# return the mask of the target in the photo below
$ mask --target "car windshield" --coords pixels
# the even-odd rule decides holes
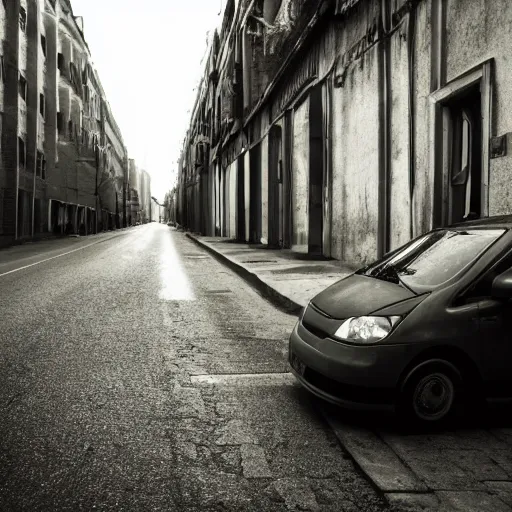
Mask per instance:
[[[387,255],[383,258],[360,270],[356,273],[393,282],[409,289],[415,293],[422,293],[434,290],[465,270],[468,266],[482,255],[484,251],[504,233],[505,229],[475,229],[459,230],[439,229],[426,234]]]

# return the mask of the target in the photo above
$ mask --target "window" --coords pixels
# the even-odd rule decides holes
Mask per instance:
[[[59,134],[62,134],[64,127],[64,120],[63,113],[59,112],[57,114],[57,129]]]
[[[42,94],[40,94],[40,113],[43,118],[45,118],[46,107],[45,102],[45,96]]]
[[[26,165],[26,156],[25,143],[23,139],[19,138],[18,139],[18,155],[19,167],[20,169],[24,169]]]
[[[42,178],[43,180],[46,179],[46,160],[44,154],[40,151],[37,152],[37,157],[36,174],[37,176]]]
[[[26,32],[27,15],[26,10],[22,7],[20,7],[19,16],[19,21],[20,29],[24,32]]]
[[[41,45],[43,54],[46,58],[47,54],[47,48],[46,37],[43,35],[41,35]]]
[[[25,101],[26,101],[27,97],[27,81],[20,72],[19,79],[19,94],[21,98]]]
[[[465,294],[465,298],[471,301],[488,297],[491,297],[492,284],[495,278],[512,267],[512,253],[509,252],[508,254],[493,263],[476,281]]]
[[[58,64],[58,68],[61,72],[64,70],[65,66],[64,57],[62,53],[58,53],[58,60],[57,58]]]

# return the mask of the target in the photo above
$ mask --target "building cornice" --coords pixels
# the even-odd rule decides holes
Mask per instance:
[[[266,103],[291,63],[296,57],[308,39],[311,33],[317,25],[321,18],[327,13],[329,8],[332,4],[332,0],[321,0],[313,16],[301,34],[298,40],[291,51],[287,56],[275,75],[265,89],[265,90],[257,104],[252,108],[250,112],[243,121],[243,126],[246,127]]]

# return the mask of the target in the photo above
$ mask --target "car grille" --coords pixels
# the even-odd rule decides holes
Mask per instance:
[[[308,322],[303,320],[302,323],[303,327],[311,333],[316,336],[322,339],[326,338],[330,335],[324,331],[314,326]]]

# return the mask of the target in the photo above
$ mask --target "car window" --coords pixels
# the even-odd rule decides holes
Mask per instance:
[[[467,299],[476,298],[490,297],[491,295],[492,284],[495,278],[499,275],[512,267],[512,253],[509,253],[496,262],[479,278],[476,281],[467,291],[464,295]]]
[[[393,280],[398,284],[402,284],[416,293],[421,293],[433,290],[464,271],[486,251],[505,231],[504,229],[485,229],[481,228],[461,230],[439,229],[422,236],[390,255],[358,272],[368,276],[389,280]]]

